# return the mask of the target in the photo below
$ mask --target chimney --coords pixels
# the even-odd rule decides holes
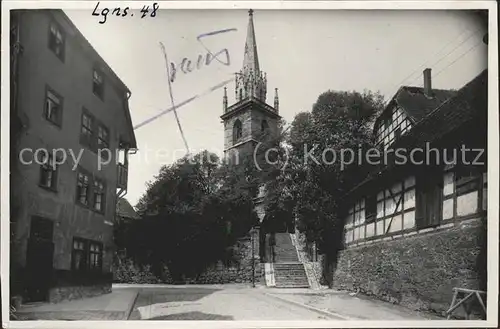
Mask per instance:
[[[426,68],[423,72],[424,80],[424,95],[428,97],[432,97],[432,87],[431,70],[430,68]]]

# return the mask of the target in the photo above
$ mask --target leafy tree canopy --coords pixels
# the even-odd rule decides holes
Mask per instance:
[[[313,105],[311,111],[298,113],[290,125],[289,132],[283,139],[281,146],[283,153],[282,163],[286,161],[286,166],[274,166],[275,179],[267,184],[266,210],[269,216],[278,213],[297,217],[297,228],[305,234],[308,241],[317,242],[320,250],[328,254],[335,254],[341,245],[344,222],[339,202],[348,190],[365,177],[370,168],[364,162],[358,163],[352,156],[352,152],[357,156],[364,155],[369,148],[373,147],[372,128],[374,120],[384,107],[383,97],[379,94],[366,91],[362,93],[352,92],[327,91],[321,94]]]
[[[215,154],[205,151],[198,154],[185,157],[171,165],[162,167],[158,175],[148,185],[146,192],[137,204],[137,210],[142,219],[127,224],[121,228],[126,238],[121,240],[124,245],[118,247],[127,249],[128,254],[141,264],[151,264],[155,274],[160,275],[164,264],[167,266],[172,276],[179,281],[182,277],[198,275],[208,266],[220,260],[227,261],[232,256],[227,252],[236,240],[247,233],[256,220],[252,201],[255,190],[251,180],[247,179],[244,166],[223,163]]]

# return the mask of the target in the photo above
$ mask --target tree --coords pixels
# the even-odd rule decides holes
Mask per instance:
[[[150,264],[155,275],[162,276],[163,265],[167,266],[173,278],[177,280],[198,275],[208,266],[220,260],[228,261],[228,251],[238,238],[246,234],[256,219],[253,209],[252,198],[252,184],[245,178],[245,167],[221,163],[223,162],[215,155],[205,151],[193,156],[186,156],[170,166],[164,166],[153,182],[149,183],[146,193],[139,201],[137,207],[141,219],[133,222],[128,230],[127,247],[129,254],[138,264]]]
[[[370,168],[364,163],[356,163],[351,155],[364,155],[369,148],[373,147],[372,128],[373,121],[384,106],[383,98],[379,93],[363,92],[349,92],[327,91],[319,96],[311,111],[298,113],[290,126],[290,131],[281,147],[286,153],[286,166],[280,169],[280,174],[268,189],[269,198],[266,210],[272,213],[285,211],[298,219],[297,228],[304,233],[308,242],[316,242],[321,252],[334,259],[341,245],[344,227],[342,209],[339,204],[346,192],[363,179]]]

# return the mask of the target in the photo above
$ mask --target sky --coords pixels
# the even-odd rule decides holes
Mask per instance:
[[[310,10],[254,10],[254,21],[260,68],[267,73],[267,103],[273,105],[275,87],[279,89],[280,114],[289,124],[300,111],[310,111],[318,96],[327,90],[350,91],[379,91],[388,100],[401,85],[423,86],[422,71],[428,67],[432,69],[432,88],[447,89],[458,89],[487,67],[487,46],[481,41],[486,30],[474,16],[467,12],[454,11]],[[98,23],[102,18],[91,15],[88,10],[64,10],[69,17],[101,56],[129,88],[133,92],[129,102],[133,126],[137,125],[171,107],[188,99],[199,94],[204,95],[177,109],[179,120],[192,154],[205,149],[219,154],[223,153],[223,126],[221,122],[223,89],[205,93],[212,87],[232,77],[241,69],[248,21],[248,10],[159,10],[155,17],[140,18],[140,13],[128,18],[108,17],[104,25]],[[145,192],[147,182],[153,180],[163,165],[170,164],[187,153],[174,114],[170,112],[135,130],[139,151],[130,157],[128,192],[126,198],[134,205]],[[213,54],[226,48],[229,55],[229,66],[214,61],[186,74],[179,68],[184,57],[196,63],[199,55],[206,56],[207,51],[197,39],[199,35],[228,29],[233,30],[201,38],[204,44]],[[167,71],[160,43],[164,44],[169,62],[175,63],[177,70],[170,97]],[[235,103],[234,82],[227,84],[229,105]],[[226,55],[220,55],[221,62],[227,61]]]

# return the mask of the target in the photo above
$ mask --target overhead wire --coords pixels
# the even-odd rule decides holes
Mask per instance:
[[[397,84],[392,86],[397,88],[396,91],[406,81],[410,78],[416,73],[420,71],[423,67],[428,65],[435,56],[441,53],[446,49],[464,34],[471,30],[465,29],[455,38],[450,42],[448,43],[436,53],[423,63],[414,71],[408,76]],[[481,28],[471,33],[467,38],[462,41],[456,46],[453,48],[445,55],[441,57],[430,66],[434,66],[441,62],[453,53],[476,34],[481,31]],[[420,78],[418,77],[409,82],[412,83]],[[393,94],[396,92],[392,93]]]

